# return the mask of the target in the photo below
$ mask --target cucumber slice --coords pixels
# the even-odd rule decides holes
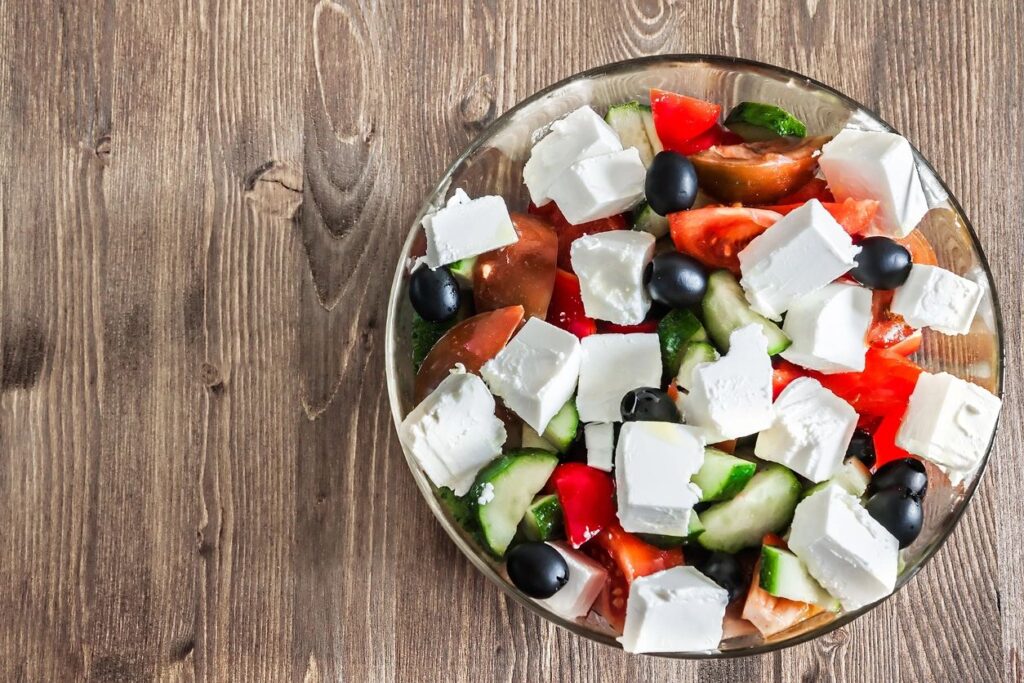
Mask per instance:
[[[700,515],[705,529],[698,538],[699,543],[706,549],[734,553],[743,548],[759,546],[765,533],[778,533],[790,523],[800,495],[801,486],[793,472],[780,465],[771,465],[754,476],[738,495],[730,500],[714,504]]]
[[[674,377],[679,369],[683,354],[686,347],[691,341],[707,341],[707,333],[696,316],[688,310],[676,309],[669,312],[659,323],[657,327],[661,352],[663,369],[668,377]]]
[[[565,453],[576,439],[579,428],[579,417],[575,402],[575,397],[571,397],[548,423],[543,435],[544,440],[551,444],[560,453]]]
[[[476,257],[468,257],[447,265],[448,269],[456,279],[462,289],[472,289],[473,277],[473,272],[476,261]]]
[[[541,436],[528,425],[524,423],[522,427],[521,447],[526,448],[535,448],[549,451],[556,454],[557,449],[549,442]]]
[[[636,534],[640,539],[660,549],[671,549],[680,547],[703,532],[704,528],[696,512],[691,510],[688,525],[688,532],[686,537],[678,536],[642,533]]]
[[[474,510],[483,540],[490,551],[497,557],[502,557],[516,533],[517,528],[535,496],[543,487],[558,463],[556,456],[549,452],[537,449],[520,449],[500,457],[480,471],[467,497]]]
[[[418,371],[428,353],[442,336],[459,320],[458,314],[448,321],[430,322],[423,319],[413,311],[411,331],[412,339],[412,357],[414,370]]]
[[[756,473],[756,464],[708,446],[705,450],[704,464],[690,480],[702,490],[701,502],[710,502],[728,500],[737,495],[747,484]]]
[[[694,368],[701,363],[712,362],[719,359],[719,355],[713,346],[709,343],[701,341],[695,341],[688,344],[684,350],[678,372],[676,374],[676,384],[684,390],[689,391],[692,386],[692,380]]]
[[[836,611],[840,608],[838,600],[829,594],[808,572],[803,562],[793,553],[784,549],[767,545],[762,547],[759,583],[761,588],[774,596],[817,605],[832,611]]]
[[[808,487],[802,494],[800,498],[806,498],[832,484],[836,484],[852,495],[859,498],[863,496],[870,480],[870,472],[867,468],[859,459],[852,457],[846,460],[838,472],[831,478]]]
[[[718,270],[709,275],[707,291],[702,302],[703,317],[709,335],[717,347],[724,352],[728,352],[730,333],[752,323],[760,324],[768,341],[768,351],[770,355],[775,355],[786,349],[792,342],[776,324],[752,310],[738,282],[730,272],[725,270]]]
[[[644,201],[634,209],[632,216],[632,229],[647,232],[653,235],[657,238],[663,237],[669,233],[669,222],[667,218],[658,214]]]
[[[562,510],[558,497],[555,493],[536,497],[528,508],[520,525],[523,534],[529,541],[547,541],[564,537]]]
[[[649,142],[655,155],[664,150],[664,146],[661,142],[654,124],[652,112],[649,105],[640,105],[640,110],[643,121]]]
[[[806,125],[784,109],[774,105],[752,102],[742,102],[733,108],[726,118],[724,125],[748,142],[771,140],[781,137],[804,137],[806,133]]]
[[[443,507],[445,507],[455,521],[464,528],[470,531],[475,531],[476,527],[475,518],[468,500],[464,497],[457,496],[452,489],[445,487],[438,487],[435,492]]]
[[[687,540],[689,541],[697,538],[705,529],[705,528],[696,511],[692,511],[689,519]]]
[[[641,159],[645,167],[649,167],[655,154],[648,137],[641,105],[635,101],[631,101],[610,107],[604,119],[619,136],[623,148],[635,147],[639,151]]]

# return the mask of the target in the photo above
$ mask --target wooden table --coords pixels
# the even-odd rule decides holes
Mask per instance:
[[[162,679],[351,681],[628,680],[717,681],[793,680],[956,681],[1021,680],[1024,621],[1022,371],[1024,131],[1024,10],[1015,0],[838,2],[826,0],[576,3],[337,2],[176,0],[171,2],[2,0],[0,4],[0,598],[0,679],[33,681]],[[978,495],[950,542],[911,585],[866,617],[818,641],[762,657],[697,664],[623,655],[556,629],[502,597],[455,550],[418,496],[394,435],[383,380],[384,309],[393,262],[420,201],[447,164],[495,116],[542,86],[597,64],[658,52],[722,52],[781,64],[829,83],[881,112],[931,159],[975,220],[999,285],[1009,342],[1006,405],[995,455]]]

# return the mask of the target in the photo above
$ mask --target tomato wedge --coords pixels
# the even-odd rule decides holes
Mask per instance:
[[[561,269],[557,269],[553,291],[547,315],[547,322],[574,334],[581,339],[597,332],[597,325],[594,319],[586,316],[582,301],[579,279],[575,274]]]
[[[777,398],[782,391],[793,381],[798,378],[808,376],[808,371],[790,362],[780,358],[773,360],[773,375],[772,380],[773,400]]]
[[[611,476],[607,473],[582,463],[571,462],[559,465],[552,474],[549,483],[557,494],[562,508],[563,520],[567,538],[574,548],[579,548],[609,525],[615,523],[616,511],[614,499],[614,485]]]
[[[619,333],[623,334],[640,333],[653,333],[657,331],[659,322],[658,320],[649,318],[637,324],[631,325],[621,325],[601,320],[598,324],[598,331],[601,333]]]
[[[807,373],[820,381],[822,385],[850,404],[864,418],[883,418],[893,413],[902,414],[922,370],[919,366],[896,352],[871,347],[867,350],[864,372],[831,374]]]
[[[895,438],[905,413],[905,409],[900,411],[890,413],[882,418],[873,432],[872,437],[876,458],[874,470],[891,461],[912,456],[908,452],[896,445]]]
[[[516,305],[475,315],[453,326],[434,346],[425,358],[415,378],[414,397],[417,404],[431,393],[457,363],[464,365],[467,371],[477,373],[482,365],[496,355],[504,347],[523,319],[524,307]]]
[[[557,236],[558,245],[557,268],[573,273],[570,255],[571,244],[581,236],[616,230],[625,229],[629,226],[624,215],[617,215],[577,225],[570,224],[564,217],[553,201],[539,208],[530,202],[528,212],[546,219],[553,227]]]
[[[682,152],[686,144],[709,129],[716,123],[721,112],[721,106],[716,104],[670,92],[651,88],[650,95],[651,107],[653,120],[658,137],[665,149]]]
[[[515,243],[484,253],[477,257],[473,272],[473,293],[476,310],[482,312],[514,305],[522,305],[526,316],[545,319],[554,287],[558,242],[555,232],[544,220],[527,214],[512,212],[511,217],[519,238]]]
[[[608,581],[594,607],[613,628],[620,632],[623,628],[630,585],[635,579],[683,564],[684,558],[681,549],[662,550],[641,540],[636,536],[623,530],[615,521],[594,538],[594,542],[585,546],[585,552],[605,567],[608,573]]]
[[[788,139],[715,146],[689,157],[696,170],[701,188],[711,195],[727,203],[739,203],[751,205],[769,204],[797,190],[812,179],[818,167],[816,153],[830,138],[822,136],[794,140]]]
[[[735,145],[743,142],[743,138],[716,122],[710,129],[679,145],[672,150],[688,156],[705,150],[717,145]]]
[[[669,214],[671,236],[677,249],[697,259],[711,268],[724,268],[738,274],[740,269],[738,255],[752,240],[781,218],[781,214],[765,209],[714,206]]]
[[[848,234],[853,235],[867,234],[879,209],[879,202],[874,200],[859,200],[847,199],[842,202],[822,202],[822,206],[829,212]],[[780,204],[767,206],[762,208],[785,215],[802,206],[805,202],[791,204]]]
[[[776,200],[779,205],[797,204],[801,204],[811,199],[817,199],[824,204],[833,203],[836,201],[832,193],[828,188],[825,180],[821,178],[812,178],[809,182],[799,188],[794,192]]]
[[[907,356],[917,351],[920,347],[922,338],[920,332],[907,324],[903,317],[890,311],[890,307],[895,291],[887,290],[875,290],[872,294],[872,321],[865,339],[869,345],[876,348],[893,350],[903,356]]]
[[[744,606],[742,617],[753,624],[765,638],[785,630],[796,624],[824,611],[820,606],[807,603],[774,596],[760,587],[760,570],[761,562],[759,558],[755,566],[751,583]],[[773,534],[768,534],[762,539],[765,545],[786,548],[785,542]]]

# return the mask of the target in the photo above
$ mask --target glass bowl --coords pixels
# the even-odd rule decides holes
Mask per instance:
[[[407,297],[409,259],[422,253],[425,240],[420,224],[423,215],[440,204],[457,187],[474,196],[496,194],[505,197],[511,210],[525,210],[529,198],[522,180],[522,168],[529,155],[533,131],[587,103],[602,113],[611,105],[633,99],[646,101],[649,88],[656,87],[719,103],[725,112],[741,101],[772,102],[792,112],[807,124],[808,135],[834,134],[845,127],[889,131],[893,128],[871,111],[832,88],[794,72],[750,60],[704,55],[665,55],[624,61],[586,71],[550,86],[522,101],[490,124],[445,172],[434,191],[426,197],[402,247],[391,290],[386,331],[386,376],[392,413],[396,427],[412,408],[413,369],[411,359],[411,324],[413,313]],[[919,228],[935,249],[940,265],[977,282],[985,293],[972,329],[968,335],[951,337],[925,330],[923,346],[914,359],[931,372],[945,371],[978,384],[1001,396],[1003,365],[1002,326],[992,277],[975,232],[956,200],[928,162],[915,151],[919,173],[931,208]],[[501,562],[494,561],[451,517],[408,452],[404,452],[411,472],[429,507],[456,545],[483,574],[524,607],[582,636],[618,648],[614,632],[595,614],[574,622],[560,618],[518,591],[506,578]],[[988,459],[988,455],[972,478],[952,488],[944,475],[928,463],[930,484],[925,506],[925,522],[919,538],[901,553],[905,566],[897,581],[896,590],[907,584],[946,540],[971,499]],[[766,640],[757,633],[728,633],[716,651],[668,653],[663,656],[698,659],[763,653],[807,641],[852,621],[879,603],[853,611],[821,614]]]

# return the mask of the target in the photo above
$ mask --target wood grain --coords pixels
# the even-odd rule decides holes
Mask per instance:
[[[838,2],[831,0],[418,3],[341,0],[227,0],[42,2],[3,0],[0,4],[0,678],[4,680],[350,680],[965,681],[1022,680],[1024,489],[1016,456],[1024,439],[1024,352],[1021,345],[1024,161],[1022,108],[1024,7],[1012,0]],[[537,89],[583,68],[655,52],[721,52],[776,63],[825,81],[874,108],[912,138],[957,194],[978,229],[998,283],[1008,341],[1005,407],[994,459],[971,508],[946,546],[909,586],[868,616],[818,641],[765,656],[700,664],[622,655],[557,629],[499,596],[456,551],[419,498],[393,433],[383,381],[383,319],[391,266],[419,202],[451,159],[494,117]]]

